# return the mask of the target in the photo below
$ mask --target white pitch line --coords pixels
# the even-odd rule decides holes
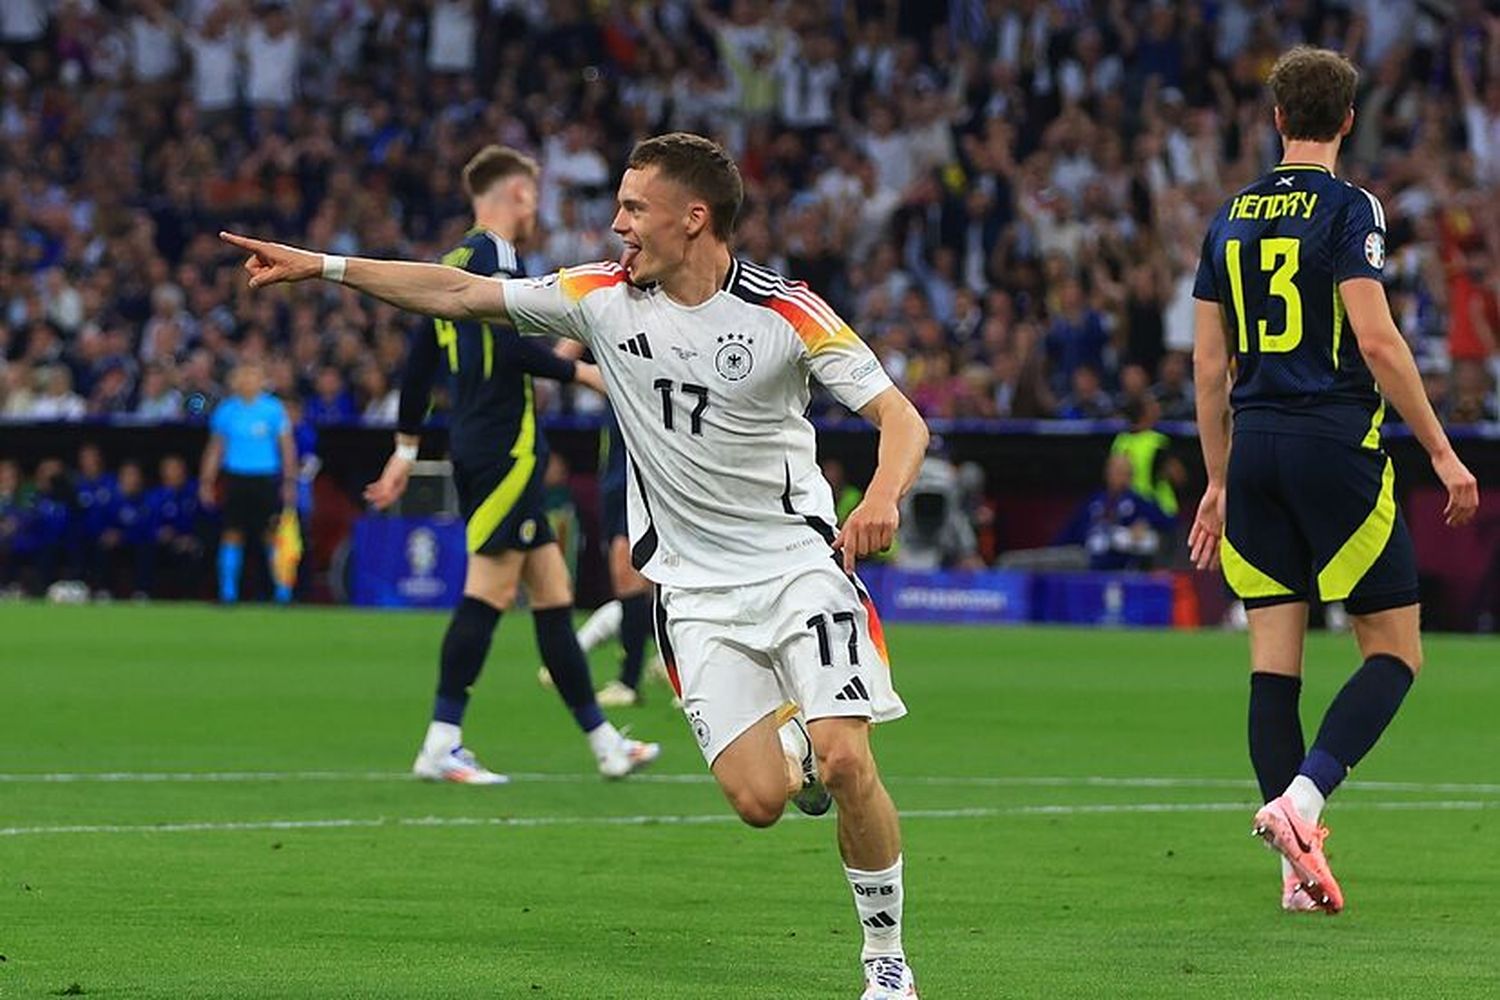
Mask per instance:
[[[132,824],[62,825],[0,828],[0,837],[76,834],[239,832],[339,829],[473,827],[525,828],[568,826],[595,827],[636,826],[674,826],[738,824],[738,817],[728,813],[709,814],[592,816],[481,817],[393,817]],[[1242,802],[1194,803],[1052,804],[901,811],[902,820],[959,820],[1009,817],[1244,812],[1251,807]],[[1429,802],[1389,801],[1342,803],[1340,809],[1470,811],[1500,808],[1500,802],[1477,800],[1446,800]],[[788,820],[803,821],[807,818],[789,813]]]
[[[229,771],[225,772],[112,772],[0,773],[0,783],[242,783],[265,782],[392,782],[412,780],[408,771]],[[1247,779],[1129,776],[918,776],[886,775],[889,784],[959,787],[1148,788],[1190,788],[1224,790],[1255,789],[1255,782]],[[1482,795],[1500,795],[1500,783],[1352,781],[1342,787],[1344,791],[1434,793]],[[714,778],[705,772],[687,773],[646,773],[630,776],[631,783],[664,784],[713,784]],[[526,783],[596,783],[599,777],[590,773],[512,773],[511,781]]]

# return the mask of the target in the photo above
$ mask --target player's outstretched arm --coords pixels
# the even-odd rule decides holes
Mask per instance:
[[[1444,514],[1447,524],[1457,526],[1473,518],[1479,503],[1477,480],[1456,455],[1426,395],[1415,361],[1391,314],[1383,286],[1375,278],[1350,278],[1339,284],[1339,291],[1361,352],[1382,393],[1395,407],[1429,455],[1433,467],[1450,496]]]
[[[340,282],[405,310],[455,320],[509,320],[501,282],[456,268],[435,264],[342,257],[260,240],[223,231],[220,238],[250,254],[245,263],[251,288],[318,278]]]
[[[892,387],[884,390],[858,411],[880,430],[877,467],[863,499],[846,520],[833,543],[834,550],[841,552],[846,571],[853,572],[856,559],[888,549],[894,539],[899,522],[899,502],[915,481],[927,447],[929,434],[926,424],[914,406],[899,389]]]
[[[1219,544],[1224,528],[1224,493],[1230,443],[1229,374],[1228,332],[1218,303],[1199,299],[1195,301],[1194,379],[1197,422],[1208,482],[1189,535],[1191,559],[1200,570],[1215,569],[1219,560]]]

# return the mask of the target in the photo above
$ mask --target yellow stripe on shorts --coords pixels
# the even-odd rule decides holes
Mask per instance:
[[[467,550],[472,554],[478,551],[517,504],[536,467],[535,441],[536,431],[532,383],[530,377],[525,377],[525,399],[521,427],[510,453],[515,462],[498,485],[479,506],[466,525]]]
[[[1380,493],[1373,510],[1318,574],[1319,595],[1326,601],[1345,600],[1378,559],[1385,549],[1393,530],[1396,510],[1394,495],[1394,469],[1389,456],[1385,463]]]
[[[1293,594],[1291,590],[1251,564],[1239,553],[1225,534],[1220,541],[1220,557],[1226,581],[1238,598],[1247,599],[1286,596]]]

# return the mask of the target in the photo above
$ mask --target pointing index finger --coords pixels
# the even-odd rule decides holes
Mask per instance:
[[[227,243],[248,251],[256,252],[261,242],[229,231],[220,231],[219,235],[220,239]]]

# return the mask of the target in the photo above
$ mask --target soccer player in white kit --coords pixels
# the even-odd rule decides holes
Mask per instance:
[[[251,287],[318,277],[338,281],[408,310],[452,319],[511,322],[522,332],[562,334],[592,347],[629,449],[629,523],[633,561],[657,587],[657,637],[695,737],[730,804],[751,826],[770,826],[820,778],[838,806],[838,841],[863,931],[864,1000],[894,1000],[918,995],[901,945],[902,861],[898,814],[878,775],[869,742],[869,726],[906,713],[893,689],[878,617],[853,572],[856,559],[888,547],[898,524],[898,502],[916,476],[929,437],[924,422],[858,336],[808,287],[734,257],[728,245],[743,193],[738,169],[720,146],[701,136],[673,132],[637,144],[620,185],[614,229],[626,246],[620,260],[569,268],[539,278],[496,280],[437,265],[336,257],[224,233],[225,240],[248,251]],[[816,462],[814,429],[807,419],[810,376],[880,429],[878,465],[863,501],[835,534],[833,498]],[[800,706],[806,725],[780,711],[788,700]]]

